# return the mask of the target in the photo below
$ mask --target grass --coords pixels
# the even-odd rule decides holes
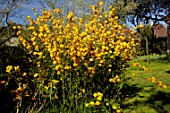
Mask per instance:
[[[128,99],[125,102],[125,113],[166,113],[170,113],[170,69],[170,62],[167,61],[165,55],[150,55],[149,57],[150,63],[146,62],[147,57],[145,56],[143,56],[133,60],[133,62],[137,62],[142,65],[152,70],[152,72],[144,71],[138,68],[132,67],[129,71],[129,75],[127,76],[130,76],[133,78],[129,84],[137,84],[137,86],[139,90],[135,92],[136,94],[137,95],[132,98]],[[152,82],[147,80],[148,77],[153,78],[151,77],[155,77],[157,81],[162,81],[163,83],[163,84],[167,85],[167,89],[162,89],[164,88],[158,87],[155,83],[154,86],[156,87],[153,87],[153,83]],[[132,77],[132,73],[133,73],[137,74],[133,77]]]

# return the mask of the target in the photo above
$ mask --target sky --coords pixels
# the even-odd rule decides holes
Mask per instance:
[[[27,4],[23,7],[25,7],[25,11],[24,9],[20,14],[24,15],[23,16],[22,15],[23,19],[12,17],[14,18],[11,18],[13,21],[17,23],[21,23],[22,25],[23,21],[27,21],[25,19],[26,16],[36,17],[34,15],[34,11],[32,9],[33,6],[35,9],[40,11],[41,12],[42,11],[42,7],[39,2],[39,0],[33,0],[33,2],[29,4]],[[127,21],[127,26],[133,28],[134,26],[134,25]],[[164,22],[159,22],[162,23],[167,29],[167,24]],[[59,4],[63,3],[59,0]],[[59,7],[59,5],[56,6]]]

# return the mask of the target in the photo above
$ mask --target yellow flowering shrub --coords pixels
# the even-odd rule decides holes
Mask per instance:
[[[18,67],[8,66],[6,70],[7,73],[11,74],[11,70],[19,71],[18,81],[19,88],[17,89],[18,93],[16,99],[20,102],[25,100],[30,104],[24,108],[30,112],[37,111],[41,111],[45,107],[52,107],[63,112],[68,112],[68,110],[77,112],[79,111],[77,106],[82,105],[84,109],[91,110],[91,106],[97,112],[105,111],[112,112],[121,112],[121,102],[123,97],[120,90],[125,86],[127,80],[124,72],[129,65],[128,62],[132,57],[135,51],[136,46],[134,37],[125,37],[124,32],[127,25],[121,25],[117,23],[118,18],[114,13],[115,9],[111,7],[110,11],[103,12],[102,7],[103,3],[99,2],[99,8],[91,6],[93,13],[90,18],[90,20],[85,22],[85,18],[76,18],[72,12],[69,12],[66,19],[62,17],[59,9],[54,9],[53,11],[45,10],[35,20],[28,16],[27,18],[30,24],[27,28],[28,32],[27,34],[23,33],[20,29],[17,33],[22,44],[30,56],[29,61],[33,67],[26,69],[27,71],[22,70]],[[145,70],[147,68],[141,67]]]

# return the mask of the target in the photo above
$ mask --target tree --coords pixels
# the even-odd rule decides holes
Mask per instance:
[[[153,23],[152,27],[157,23],[161,21],[163,21],[168,25],[167,29],[168,33],[167,38],[167,53],[170,54],[170,27],[169,29],[170,23],[170,0],[131,0],[130,1],[134,1],[137,5],[137,9],[136,7],[135,10],[130,12],[129,13],[127,17],[128,21],[135,25],[136,26],[138,26],[142,21],[144,24],[144,19],[147,25],[149,23],[152,21]],[[124,0],[125,2],[129,1],[129,0]]]
[[[22,12],[25,8],[26,4],[28,4],[33,0],[1,0],[0,3],[0,24],[2,24],[2,26],[0,28],[0,45],[4,44],[7,41],[16,36],[16,31],[13,31],[12,28],[13,25],[17,25],[16,24],[15,22],[14,24],[11,18],[13,17],[20,18],[21,15],[19,15],[21,11]],[[5,36],[5,40],[4,38]]]
[[[139,25],[140,22],[144,20],[142,19],[145,18],[146,22],[146,23],[150,23],[150,19],[151,20],[154,22],[153,25],[158,22],[160,21],[164,21],[163,17],[164,18],[167,15],[169,15],[169,10],[170,10],[169,8],[170,2],[167,2],[170,0],[135,0],[133,1],[137,4],[137,8],[133,11],[129,13],[129,18],[128,20],[133,24],[136,26]]]

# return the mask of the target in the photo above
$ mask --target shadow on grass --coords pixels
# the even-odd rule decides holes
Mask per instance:
[[[132,85],[126,84],[126,85],[123,89],[122,87],[122,91],[123,99],[125,100],[122,100],[124,104],[125,101],[126,103],[127,99],[137,97],[135,96],[139,96],[139,94],[137,93],[141,92],[142,88],[138,87],[138,84],[130,84]],[[127,108],[128,106],[132,106],[131,105],[123,104],[122,107],[123,108]]]
[[[170,74],[170,70],[166,71],[165,72],[169,74]]]
[[[164,63],[170,63],[170,59],[166,54],[166,56],[158,58],[158,61],[160,61]]]
[[[170,111],[170,109],[168,112],[167,109],[164,108],[165,105],[170,105],[170,93],[168,93],[161,91],[159,91],[157,92],[156,93],[151,95],[145,103],[149,104],[149,106],[156,110],[158,113],[169,113]]]
[[[170,93],[164,92],[165,91],[160,91],[154,92],[155,88],[151,87],[151,89],[149,90],[144,91],[144,93],[150,94],[149,96],[143,95],[144,96],[139,96],[139,95],[132,100],[134,101],[128,102],[129,103],[125,104],[124,109],[138,110],[139,109],[145,110],[145,112],[151,109],[155,109],[153,110],[157,112],[155,113],[170,113]]]
[[[125,95],[125,99],[127,97],[133,98],[131,97],[134,97],[138,95],[138,91],[139,92],[143,89],[141,88],[140,88],[136,85],[138,84],[134,84],[132,85],[127,85],[123,88],[122,89],[122,94]]]
[[[168,56],[164,54],[165,55],[161,55],[157,56],[156,54],[156,56],[152,55],[154,56],[150,55],[149,54],[149,62],[159,62],[166,63],[170,63],[170,57],[168,57]],[[148,57],[146,56],[144,56],[140,58],[139,59],[144,62],[148,62],[147,59]]]

